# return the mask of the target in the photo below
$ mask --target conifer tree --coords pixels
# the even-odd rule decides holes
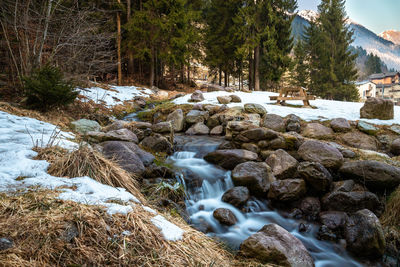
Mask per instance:
[[[303,87],[307,87],[308,86],[309,74],[308,65],[307,63],[308,59],[304,42],[300,39],[296,44],[294,48],[294,63],[293,80],[293,84],[297,86]]]

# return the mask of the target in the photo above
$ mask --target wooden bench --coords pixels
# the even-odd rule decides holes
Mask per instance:
[[[280,90],[279,96],[272,96],[271,95],[270,100],[277,101],[277,104],[285,103],[286,100],[302,100],[305,107],[310,107],[310,103],[309,100],[314,100],[317,98],[316,97],[307,93],[307,89],[306,89],[302,87],[285,87]]]

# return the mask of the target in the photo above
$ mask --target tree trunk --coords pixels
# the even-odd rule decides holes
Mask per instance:
[[[129,74],[131,78],[133,78],[134,70],[134,55],[132,50],[128,48],[128,74]],[[131,0],[127,0],[127,19],[128,23],[131,17]]]
[[[150,75],[149,84],[150,88],[154,85],[155,71],[155,65],[154,60],[155,62],[154,53],[154,48],[153,46],[151,50],[151,54],[150,71]]]
[[[227,87],[227,82],[228,84],[227,78],[227,74],[225,70],[224,72],[224,86]]]
[[[249,57],[249,79],[248,84],[249,90],[253,90],[254,86],[253,88],[253,82],[254,67],[253,54],[254,53],[250,52]]]
[[[119,10],[117,13],[117,55],[118,53],[117,58],[118,76],[118,85],[122,85],[122,73],[121,54],[121,18]],[[122,1],[118,0],[118,3],[122,3],[120,2]]]
[[[254,55],[254,64],[255,62],[254,71],[254,90],[256,91],[260,91],[260,82],[259,71],[260,53],[260,47],[259,45],[255,48]]]
[[[219,69],[219,86],[223,85],[222,84],[222,71],[220,67]]]
[[[39,50],[37,61],[40,67],[42,60],[42,54],[45,41],[46,41],[48,29],[50,16],[51,14],[52,4],[52,0],[49,0],[47,10],[45,21],[45,24],[43,34],[43,38],[42,38]]]

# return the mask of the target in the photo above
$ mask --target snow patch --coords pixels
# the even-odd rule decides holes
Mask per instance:
[[[181,240],[183,236],[184,230],[183,230],[174,224],[165,219],[162,215],[157,215],[151,219],[151,222],[158,228],[159,228],[164,238],[168,241],[176,241]]]

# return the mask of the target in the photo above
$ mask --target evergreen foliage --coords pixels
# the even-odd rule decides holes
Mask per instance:
[[[383,63],[379,57],[373,54],[368,54],[365,64],[366,74],[369,75],[376,73],[381,73],[382,71],[382,67]]]
[[[28,77],[23,77],[25,95],[27,99],[26,104],[31,108],[46,111],[52,108],[68,105],[74,101],[78,95],[74,85],[71,81],[64,80],[62,72],[58,68],[48,65],[44,65],[42,68],[34,70],[32,74]]]
[[[296,86],[304,87],[306,88],[308,86],[309,74],[308,62],[306,61],[308,60],[305,47],[305,43],[301,40],[296,43],[296,44],[294,48],[294,69],[292,73],[293,79],[293,84]]]

